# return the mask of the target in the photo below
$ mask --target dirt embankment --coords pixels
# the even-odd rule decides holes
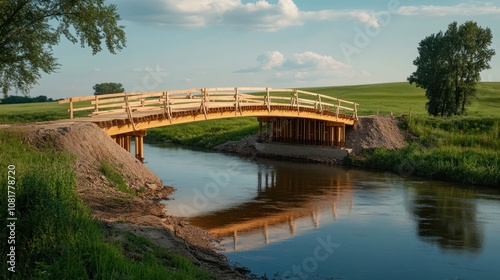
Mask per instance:
[[[369,149],[381,147],[384,147],[388,149],[398,149],[403,147],[406,145],[405,138],[405,133],[401,129],[399,125],[400,121],[399,119],[394,119],[389,116],[367,116],[359,118],[355,125],[346,129],[346,142],[345,146],[352,149],[355,154],[363,149]]]
[[[397,149],[405,146],[405,134],[400,128],[398,119],[394,119],[389,116],[367,116],[359,118],[355,125],[346,129],[346,148],[352,149],[354,153],[358,153],[362,150],[380,147],[384,147],[390,149]],[[231,141],[217,146],[213,149],[220,152],[234,153],[246,156],[258,156],[258,152],[255,148],[255,143],[257,140],[257,136],[250,136],[238,141]],[[333,161],[319,157],[318,159],[308,159],[310,160],[328,163]]]
[[[125,232],[129,232],[146,237],[158,245],[172,252],[178,253],[192,259],[196,264],[205,268],[222,279],[247,279],[244,275],[228,265],[227,259],[223,255],[216,252],[213,247],[213,240],[207,232],[202,229],[191,225],[180,218],[167,215],[164,211],[164,206],[157,201],[165,198],[175,190],[171,187],[164,186],[159,178],[129,153],[120,147],[107,135],[99,128],[93,124],[53,122],[6,127],[20,132],[27,143],[37,147],[52,146],[58,150],[70,152],[76,156],[75,165],[78,186],[77,191],[84,204],[91,209],[94,216],[102,222],[106,235],[115,234],[115,238],[120,238]],[[133,197],[118,190],[112,186],[99,170],[102,161],[109,161],[123,177],[129,187],[135,189],[138,193],[137,197]]]

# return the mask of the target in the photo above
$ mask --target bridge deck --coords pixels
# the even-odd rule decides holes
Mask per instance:
[[[106,131],[111,136],[129,133],[150,128],[204,120],[240,117],[279,117],[306,118],[330,122],[334,125],[353,125],[357,117],[357,103],[305,91],[289,89],[253,88],[204,88],[158,92],[124,93],[95,96],[75,97],[60,101],[59,104],[70,103],[70,115],[73,120],[73,113],[79,111],[92,111],[89,116],[75,119],[74,121],[95,123]],[[92,106],[82,107],[73,107],[78,103],[85,103]]]

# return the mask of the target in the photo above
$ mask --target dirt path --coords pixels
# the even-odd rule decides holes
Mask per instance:
[[[30,145],[37,147],[53,146],[58,150],[70,152],[76,156],[75,165],[75,170],[77,177],[77,191],[84,204],[92,210],[93,216],[102,222],[106,235],[114,234],[121,235],[130,232],[147,238],[156,244],[168,250],[188,257],[198,265],[210,271],[222,279],[248,279],[244,274],[229,265],[226,257],[215,251],[213,245],[215,241],[207,232],[200,228],[191,225],[182,219],[167,215],[164,211],[164,206],[158,202],[162,199],[168,199],[168,195],[175,191],[173,187],[164,186],[159,178],[140,162],[118,145],[98,127],[92,124],[76,123],[47,122],[42,123],[7,126],[2,128],[19,131],[26,142]],[[137,197],[133,197],[118,190],[110,185],[107,179],[99,170],[102,161],[108,161],[116,168],[125,180],[128,187],[137,191]]]

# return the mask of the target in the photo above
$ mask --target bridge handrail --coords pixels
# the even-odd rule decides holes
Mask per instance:
[[[206,110],[208,104],[218,104],[223,105],[232,104],[237,111],[242,107],[258,104],[265,105],[270,110],[270,106],[283,105],[287,104],[297,108],[299,113],[301,108],[313,108],[321,112],[335,109],[338,116],[341,110],[353,112],[353,118],[357,120],[357,103],[321,94],[295,89],[260,87],[223,87],[219,88],[197,88],[177,90],[158,91],[148,92],[129,92],[90,96],[72,97],[59,101],[58,104],[69,104],[70,119],[74,118],[74,112],[94,110],[91,115],[95,115],[120,112],[130,112],[130,109],[139,110],[167,109],[172,110],[172,106],[178,107],[183,106],[195,109],[197,108]],[[80,107],[75,108],[74,103],[84,102],[89,101],[92,106]],[[354,105],[352,107],[341,106],[344,104]],[[101,109],[117,108],[103,111]],[[291,95],[286,96],[287,93]]]

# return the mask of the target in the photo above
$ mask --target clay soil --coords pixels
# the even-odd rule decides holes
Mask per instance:
[[[93,216],[101,222],[107,238],[112,234],[115,239],[128,232],[145,237],[171,252],[180,254],[189,258],[196,264],[208,270],[221,279],[248,279],[240,269],[229,266],[227,259],[214,248],[215,240],[203,229],[193,226],[181,218],[168,215],[164,210],[164,205],[158,202],[162,200],[168,200],[168,195],[175,191],[173,187],[164,186],[159,178],[140,162],[114,142],[110,137],[94,124],[69,122],[49,122],[43,123],[8,126],[3,128],[19,131],[26,142],[30,145],[41,148],[48,145],[62,151],[66,151],[75,155],[75,170],[77,178],[77,193],[87,207],[91,209]],[[136,197],[123,193],[112,186],[99,170],[102,161],[107,161],[112,164],[125,180],[129,188],[134,189],[137,193]]]

